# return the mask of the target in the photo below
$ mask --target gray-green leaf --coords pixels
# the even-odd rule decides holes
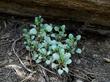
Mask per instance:
[[[44,25],[45,29],[47,32],[51,32],[53,28],[51,25],[45,24]]]
[[[54,43],[51,47],[51,48],[54,52],[57,48],[57,47]]]
[[[26,46],[26,49],[30,51],[30,47],[28,46]]]
[[[62,24],[61,28],[64,33],[65,31],[65,27],[67,26],[63,25]]]
[[[52,62],[50,60],[46,60],[45,64],[46,63],[48,65]]]
[[[32,36],[32,34],[36,35],[37,34],[37,30],[35,28],[31,28],[33,29],[30,29],[29,34],[31,34]]]
[[[37,60],[36,59],[38,56],[39,55],[35,52],[33,52],[32,57],[33,60]]]
[[[69,71],[68,67],[66,67],[62,69],[67,73],[69,72]]]
[[[58,69],[58,73],[60,76],[63,72],[63,70],[62,69]]]
[[[73,34],[69,34],[69,39],[72,39],[70,40],[74,39],[74,38]]]
[[[39,63],[42,61],[39,59],[38,59],[34,62]]]
[[[59,64],[52,63],[51,66],[52,68],[56,69],[58,65]]]
[[[68,64],[72,63],[72,60],[70,59],[69,58],[66,62],[66,64]]]
[[[77,35],[76,38],[76,40],[80,40],[81,39],[81,35]]]
[[[65,58],[70,58],[71,56],[71,54],[70,53],[66,53],[65,56]]]
[[[59,27],[55,26],[54,29],[55,31],[59,31]]]
[[[79,47],[76,51],[76,53],[81,54],[82,51]]]
[[[53,59],[54,60],[58,60],[59,58],[59,54],[57,53],[55,53],[52,55]]]

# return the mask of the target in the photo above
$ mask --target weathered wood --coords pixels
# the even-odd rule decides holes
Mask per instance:
[[[90,23],[98,24],[103,25],[110,26],[110,0],[0,0],[0,12],[9,13],[25,16],[31,16],[42,15],[49,18],[54,18],[65,19],[69,19],[78,21],[82,21]]]

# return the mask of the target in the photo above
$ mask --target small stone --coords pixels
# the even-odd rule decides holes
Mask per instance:
[[[82,80],[78,79],[77,78],[76,82],[84,82]]]
[[[81,62],[81,60],[79,58],[77,61],[76,59],[76,64],[80,64]]]
[[[12,54],[12,52],[8,52],[8,55],[11,56]]]

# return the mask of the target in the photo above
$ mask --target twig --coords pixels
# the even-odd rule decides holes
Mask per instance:
[[[79,75],[74,73],[73,75],[72,71],[70,71],[69,75],[82,79],[85,80],[87,79]]]
[[[8,41],[0,44],[0,46],[3,45],[5,45],[13,42],[13,40],[11,41],[8,42]],[[2,40],[1,38],[0,40]]]
[[[42,68],[42,72],[44,75],[46,82],[50,82],[49,81],[48,75],[47,75],[45,70],[43,69]]]
[[[37,65],[39,66],[43,69],[55,75],[56,75],[56,73],[46,68],[39,64]]]
[[[80,68],[75,68],[79,71],[81,71],[85,73],[86,74],[93,75],[95,74],[90,72]]]
[[[87,77],[82,79],[84,79],[88,80],[86,79],[91,80],[93,79],[89,76],[87,75],[93,75],[93,73],[89,73],[88,71],[78,68],[75,68],[78,70],[74,70],[76,69],[70,71],[72,74],[73,72],[71,71],[74,71],[74,74],[79,77],[80,76],[82,78],[79,74],[78,76],[78,73],[79,71],[81,75],[82,73],[83,77]],[[76,71],[77,73],[75,73]]]
[[[19,61],[25,69],[29,72],[33,73],[33,71],[25,66],[21,59],[19,57],[15,50],[15,48],[16,42],[22,39],[22,37],[21,37],[17,39],[13,42],[12,47],[12,49],[16,57],[17,57]]]

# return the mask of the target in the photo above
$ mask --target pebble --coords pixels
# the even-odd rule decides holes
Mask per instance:
[[[76,62],[76,64],[80,64],[81,62],[81,60],[79,58]]]
[[[77,78],[76,82],[84,82],[82,80],[78,79]]]
[[[8,52],[8,55],[11,56],[12,54],[12,52]]]

